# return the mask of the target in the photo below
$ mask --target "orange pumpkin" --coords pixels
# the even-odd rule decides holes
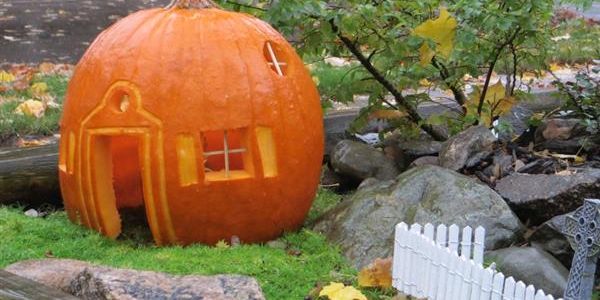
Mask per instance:
[[[282,36],[267,24],[248,15],[221,10],[209,0],[178,0],[169,7],[141,11],[124,18],[102,33],[90,47],[79,63],[69,85],[61,123],[60,180],[65,206],[71,220],[114,238],[121,233],[120,209],[144,206],[149,227],[157,244],[187,244],[197,242],[211,244],[237,236],[242,242],[259,242],[273,239],[302,225],[316,192],[323,151],[323,122],[318,92],[300,58]]]

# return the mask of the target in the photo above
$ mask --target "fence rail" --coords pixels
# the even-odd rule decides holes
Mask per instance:
[[[440,225],[436,228],[430,224],[423,226],[414,223],[409,229],[408,224],[402,223],[396,226],[392,275],[393,279],[393,285],[399,292],[419,298],[425,298],[432,300],[554,300],[555,298],[541,290],[537,290],[533,285],[528,285],[511,277],[506,278],[504,274],[483,266],[483,255],[485,240],[485,228],[479,227],[473,232],[472,228],[467,226],[460,230],[459,226],[455,225],[448,226]]]

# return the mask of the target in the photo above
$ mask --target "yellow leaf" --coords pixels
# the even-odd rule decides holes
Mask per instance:
[[[377,258],[373,263],[361,270],[358,276],[358,282],[359,286],[364,287],[389,288],[392,286],[392,278],[391,274],[392,260],[391,258],[385,259],[381,259]]]
[[[434,52],[429,47],[427,43],[424,43],[420,50],[421,58],[421,64],[429,64],[434,55],[439,55],[445,58],[449,57],[452,51],[456,32],[457,22],[455,18],[450,15],[446,9],[441,9],[439,17],[433,20],[429,20],[416,27],[413,33],[417,36],[424,38],[433,40],[437,46]]]
[[[366,296],[363,295],[360,291],[355,288],[351,286],[346,286],[341,283],[331,282],[329,286],[324,287],[319,294],[320,297],[327,297],[331,300],[367,300]]]
[[[43,95],[47,92],[48,88],[47,84],[44,82],[39,82],[34,84],[33,84],[30,89],[33,95],[37,97],[39,97]]]
[[[419,81],[419,85],[426,87],[429,87],[433,85],[434,84],[427,79],[422,79]]]
[[[515,97],[506,97],[506,89],[499,79],[496,84],[489,86],[484,100],[485,112],[482,111],[482,114],[479,119],[486,125],[491,125],[493,117],[501,116],[509,112],[516,103]],[[469,99],[465,105],[468,115],[477,115],[477,111],[481,94],[480,88],[476,87],[473,92],[469,95]]]
[[[230,248],[230,246],[226,241],[222,240],[220,240],[220,242],[219,240],[215,246],[216,248],[227,249],[225,248]]]
[[[44,114],[46,109],[45,105],[40,101],[30,99],[22,103],[15,109],[15,113],[17,114],[35,117],[37,118],[41,118]]]
[[[382,110],[376,110],[369,114],[368,119],[369,121],[374,120],[392,120],[402,118],[408,116],[408,114],[402,111],[396,110],[384,109],[380,109]]]
[[[0,74],[0,83],[6,83],[14,81],[16,79],[14,75],[5,71],[1,71]]]

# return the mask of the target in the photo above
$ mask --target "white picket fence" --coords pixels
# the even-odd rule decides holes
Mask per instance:
[[[554,300],[553,295],[546,295],[544,291],[538,290],[532,285],[527,285],[521,281],[517,282],[511,277],[506,278],[504,274],[483,266],[483,256],[485,240],[485,228],[479,227],[473,232],[472,227],[466,227],[461,230],[457,225],[450,226],[440,225],[436,228],[430,224],[423,226],[414,223],[409,229],[408,224],[402,223],[396,226],[392,275],[394,288],[403,293],[418,298],[425,298],[431,300]]]

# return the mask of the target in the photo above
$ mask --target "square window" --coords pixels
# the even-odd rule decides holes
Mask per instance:
[[[206,179],[210,181],[222,181],[236,179],[248,178],[252,177],[251,172],[251,159],[247,145],[246,138],[246,130],[242,129],[228,129],[230,130],[208,131],[203,133],[202,136],[204,156],[204,170],[206,175]]]

